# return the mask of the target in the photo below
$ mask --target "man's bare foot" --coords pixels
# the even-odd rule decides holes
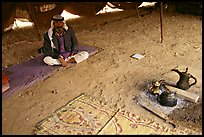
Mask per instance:
[[[66,62],[61,62],[62,66],[64,67],[68,67],[68,63],[65,61]]]

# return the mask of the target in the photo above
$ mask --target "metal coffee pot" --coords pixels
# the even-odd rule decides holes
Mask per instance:
[[[177,105],[177,97],[176,92],[173,92],[169,90],[166,86],[166,84],[163,84],[161,88],[162,92],[158,97],[157,95],[157,101],[163,106],[173,107]]]
[[[197,83],[197,79],[194,77],[189,73],[187,73],[188,69],[188,67],[187,67],[185,72],[181,72],[177,69],[173,69],[170,71],[174,71],[178,73],[180,77],[179,81],[176,83],[176,87],[184,90],[188,90],[191,86],[196,84]],[[190,78],[194,79],[194,81],[191,85],[189,81]]]
[[[157,98],[157,99],[160,104],[164,106],[173,107],[177,105],[177,97],[175,92],[167,91],[163,91]]]
[[[162,93],[162,89],[161,89],[163,85],[164,80],[153,80],[151,84],[151,85],[148,90],[149,90],[150,93],[154,95],[158,95]]]

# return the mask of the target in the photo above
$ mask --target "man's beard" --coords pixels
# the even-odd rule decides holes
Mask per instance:
[[[56,28],[57,33],[58,32],[62,32],[63,31],[63,27],[59,26],[57,27]]]

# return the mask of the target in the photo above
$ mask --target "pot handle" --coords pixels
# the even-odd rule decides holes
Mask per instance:
[[[194,79],[194,82],[188,86],[192,87],[191,86],[196,84],[197,83],[197,79],[191,75],[191,76],[189,77]]]

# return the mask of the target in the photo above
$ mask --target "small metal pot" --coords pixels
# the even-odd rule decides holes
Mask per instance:
[[[158,101],[161,105],[166,106],[173,107],[177,105],[177,100],[176,93],[172,92],[169,92],[165,91],[161,93],[157,98]]]

